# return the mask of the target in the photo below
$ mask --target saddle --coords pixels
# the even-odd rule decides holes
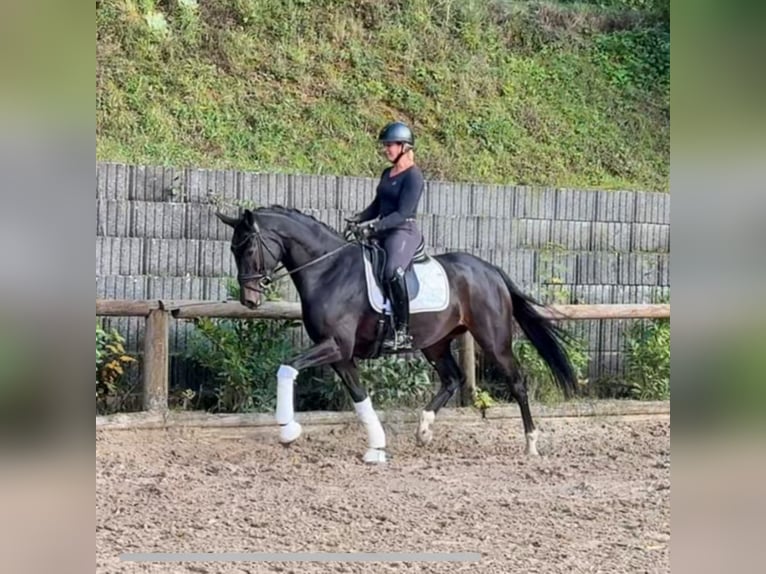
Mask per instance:
[[[362,243],[363,256],[368,260],[372,268],[374,278],[379,289],[385,294],[386,290],[384,272],[387,256],[386,251],[376,242],[370,242],[368,243]],[[413,267],[417,264],[430,262],[431,258],[427,253],[425,249],[425,243],[422,239],[411,261],[405,270],[405,280],[407,287],[409,301],[415,300],[420,290],[420,281]]]
[[[410,314],[438,312],[448,308],[450,297],[448,279],[445,271],[440,262],[426,253],[423,240],[404,272],[407,286]],[[383,341],[392,333],[391,308],[383,275],[387,256],[385,250],[375,242],[361,244],[361,251],[365,269],[365,281],[368,300],[373,311],[379,314],[376,331],[376,342],[371,348],[367,358],[375,358],[388,351],[383,350]]]
[[[449,286],[446,272],[438,260],[426,253],[425,247],[422,240],[412,260],[405,271],[405,280],[407,287],[411,314],[442,311],[447,308],[449,301]],[[366,288],[370,304],[375,312],[385,315],[390,314],[390,304],[383,275],[386,258],[386,254],[382,247],[375,244],[362,243],[361,248],[365,269]]]

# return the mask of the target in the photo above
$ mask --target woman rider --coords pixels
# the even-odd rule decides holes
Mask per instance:
[[[365,236],[375,235],[387,253],[384,277],[391,301],[395,330],[394,340],[385,342],[384,347],[391,350],[402,350],[411,349],[411,338],[409,334],[409,303],[404,274],[423,238],[415,220],[418,206],[424,187],[423,174],[414,159],[414,137],[409,127],[401,122],[394,122],[385,126],[378,137],[383,152],[392,165],[383,171],[376,192],[376,197],[366,209],[348,220],[348,227],[358,226],[371,220],[376,220],[360,227]]]

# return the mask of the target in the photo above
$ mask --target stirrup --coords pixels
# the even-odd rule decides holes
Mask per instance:
[[[411,336],[404,333],[401,338],[396,340],[396,344],[397,350],[411,350],[412,348],[413,340]]]
[[[412,338],[410,334],[402,329],[394,332],[394,336],[392,339],[388,339],[383,343],[383,347],[389,350],[407,350],[412,349]]]

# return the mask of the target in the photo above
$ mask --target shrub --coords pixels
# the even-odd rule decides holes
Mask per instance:
[[[631,398],[643,400],[665,400],[670,398],[670,319],[656,319],[647,323],[636,322],[628,329],[625,350],[627,362],[627,381]]]
[[[105,413],[123,409],[131,394],[133,389],[126,376],[126,368],[136,360],[126,353],[124,348],[125,338],[115,330],[106,331],[97,322],[96,329],[96,400],[98,413]]]
[[[563,394],[546,364],[529,341],[524,338],[513,342],[513,349],[522,377],[526,378],[527,383],[528,397],[533,400],[545,403],[556,402],[563,398]],[[564,348],[574,369],[577,381],[581,384],[587,382],[584,377],[590,358],[585,344],[582,340],[572,337],[565,342]]]
[[[278,368],[296,353],[290,334],[291,330],[301,324],[297,321],[290,321],[239,319],[218,319],[202,318],[191,321],[196,327],[191,340],[191,349],[187,356],[195,363],[207,370],[213,377],[215,399],[211,409],[219,412],[268,412],[274,410],[276,405],[276,375]],[[239,283],[231,277],[227,283],[228,297],[238,301],[240,290]],[[180,394],[177,401],[181,408],[187,408],[197,396],[187,390]],[[267,300],[279,300],[278,287],[271,284],[265,295]],[[201,391],[198,404],[205,398]]]
[[[496,404],[494,400],[488,391],[481,389],[477,388],[472,403],[473,407],[477,409],[481,412],[482,418],[486,418],[486,411],[490,408]]]
[[[526,378],[529,399],[542,402],[555,402],[563,399],[563,394],[548,367],[532,344],[526,338],[513,341],[513,351],[522,376]],[[562,250],[560,246],[550,244],[540,252],[540,264],[546,275],[540,279],[540,302],[547,305],[572,303],[571,293],[560,277],[564,273],[563,264],[556,260],[556,254]],[[585,341],[569,333],[562,342],[565,351],[572,365],[578,383],[586,383],[585,375],[590,359]]]
[[[614,86],[624,91],[639,92],[655,89],[668,89],[670,76],[670,33],[659,29],[642,29],[618,32],[597,36],[594,40],[594,58]]]
[[[215,382],[215,403],[212,409],[219,412],[260,412],[271,411],[275,408],[276,394],[276,374],[279,366],[295,353],[290,337],[290,330],[300,323],[293,321],[216,319],[202,318],[193,321],[196,328],[191,341],[191,350],[188,355],[191,360],[209,371]]]
[[[375,408],[410,407],[422,407],[430,397],[433,387],[428,363],[421,359],[406,359],[390,356],[359,363],[360,380],[367,390]],[[328,373],[324,376],[312,375],[304,382],[299,382],[299,392],[303,395],[300,404],[300,409],[347,410],[352,408],[352,402],[346,387],[334,373]]]
[[[434,388],[430,375],[430,366],[426,361],[419,359],[404,359],[393,357],[386,357],[377,360],[365,362],[361,369],[361,380],[366,386],[374,404],[379,408],[396,407],[422,407]]]

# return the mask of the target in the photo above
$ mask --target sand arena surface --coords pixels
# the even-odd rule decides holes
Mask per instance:
[[[230,573],[315,572],[377,573],[381,572],[476,573],[542,572],[669,572],[670,506],[670,416],[659,417],[556,419],[540,420],[539,460],[523,456],[524,440],[520,420],[496,420],[454,424],[435,420],[433,444],[421,449],[414,444],[414,425],[387,429],[391,462],[382,467],[368,467],[360,461],[366,446],[366,433],[359,424],[306,428],[298,443],[287,449],[276,443],[276,429],[241,429],[99,430],[96,439],[96,561],[98,573],[160,572]],[[479,563],[215,563],[143,564],[120,561],[119,554],[137,552],[479,552],[483,557]]]

